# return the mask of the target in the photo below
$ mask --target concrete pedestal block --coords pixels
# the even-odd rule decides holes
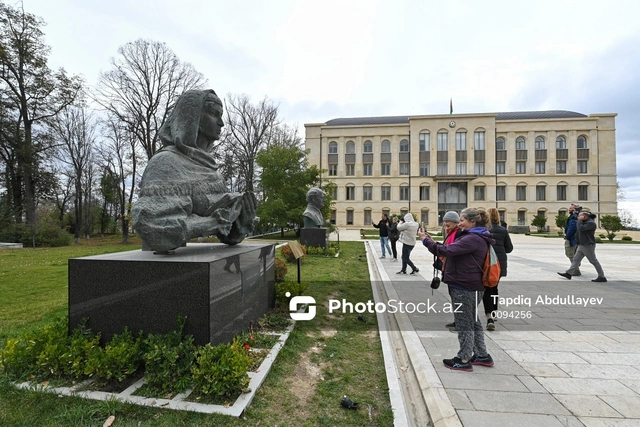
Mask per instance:
[[[140,250],[69,259],[69,332],[88,317],[88,328],[101,333],[103,342],[109,341],[114,334],[122,332],[126,326],[135,333],[139,330],[149,333],[165,333],[176,329],[178,316],[187,316],[185,333],[193,335],[197,344],[229,342],[237,333],[244,331],[275,305],[274,246],[241,244],[233,246],[221,244],[189,244],[184,248],[179,248],[173,255],[155,255],[151,252]]]
[[[320,247],[326,250],[327,246],[327,228],[301,228],[300,231],[300,243],[305,246]]]

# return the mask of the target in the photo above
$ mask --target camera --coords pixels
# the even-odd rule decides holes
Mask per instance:
[[[438,289],[440,285],[441,281],[439,277],[438,278],[437,276],[432,279],[430,286],[433,289]]]

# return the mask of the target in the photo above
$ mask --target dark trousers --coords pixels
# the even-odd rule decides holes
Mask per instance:
[[[483,303],[485,314],[488,314],[498,310],[498,305],[497,298],[492,298],[493,295],[498,296],[498,286],[496,286],[491,288],[487,287],[483,288],[485,289],[483,297]]]
[[[397,259],[397,246],[396,248],[397,239],[389,239],[390,241],[393,257],[393,259]]]
[[[416,270],[416,268],[412,261],[409,259],[411,251],[414,249],[414,246],[403,244],[402,251],[402,271],[406,272],[406,268],[408,264],[412,269],[412,270]]]

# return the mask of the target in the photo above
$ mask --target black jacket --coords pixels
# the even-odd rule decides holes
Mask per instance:
[[[380,229],[379,235],[382,237],[388,237],[388,220],[380,220],[378,224],[373,224],[374,227]]]
[[[507,276],[507,253],[512,253],[513,247],[508,230],[496,223],[492,223],[492,226],[490,230],[492,236],[496,243],[493,246],[500,263],[501,271],[501,277]]]
[[[388,230],[388,235],[389,239],[394,240],[398,240],[399,236],[399,233],[397,229],[397,223],[394,223],[392,222]]]

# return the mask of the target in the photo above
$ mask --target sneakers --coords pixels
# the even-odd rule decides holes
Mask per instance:
[[[406,271],[400,270],[402,271],[399,271],[395,274],[405,274],[406,276]]]
[[[392,262],[396,262],[399,260],[396,258],[392,258],[391,260]]]
[[[469,372],[473,372],[473,367],[469,360],[464,364],[461,359],[457,357],[452,358],[454,359],[444,359],[443,362],[446,367],[452,370],[459,370]]]
[[[599,277],[595,279],[592,279],[592,282],[607,282],[607,279],[604,277]]]
[[[417,268],[413,270],[410,274],[413,275],[419,272],[419,268],[418,270]]]
[[[492,331],[495,330],[495,326],[494,321],[493,319],[488,319],[486,328],[488,331]]]
[[[451,323],[445,325],[445,327],[450,328],[455,328],[455,321]]]
[[[489,354],[486,355],[488,356],[480,357],[474,354],[468,362],[472,365],[479,365],[483,366],[490,367],[494,365],[494,362]]]
[[[383,256],[378,257],[381,259],[385,259],[387,257],[383,255]]]
[[[565,272],[558,272],[557,274],[567,279],[571,280],[572,276],[569,274]]]

